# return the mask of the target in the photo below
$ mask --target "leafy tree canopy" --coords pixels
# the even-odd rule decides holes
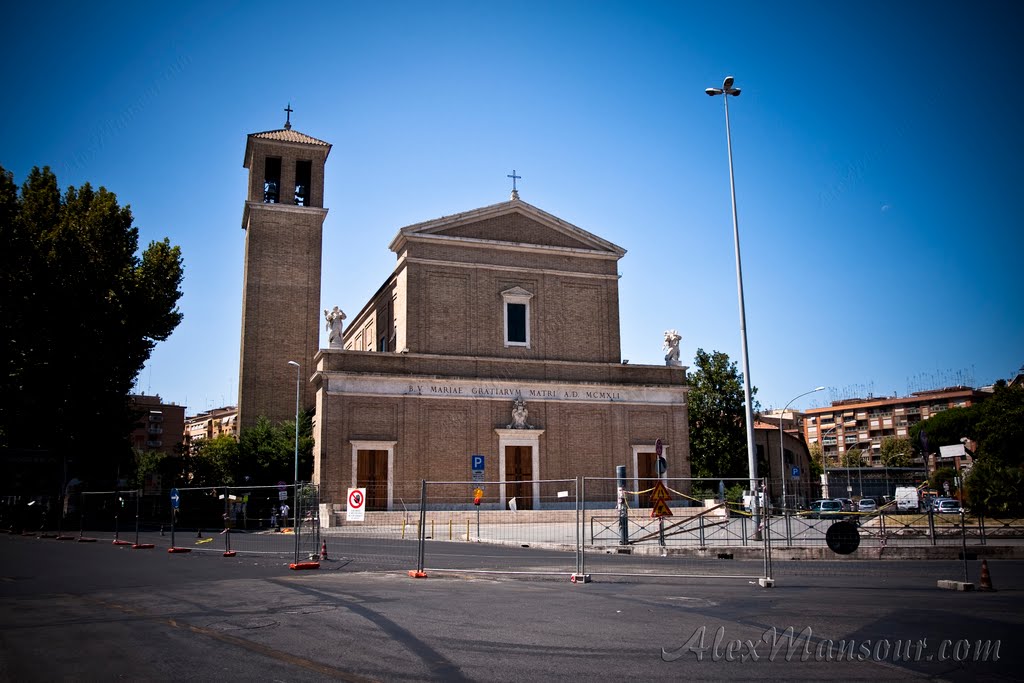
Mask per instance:
[[[959,444],[961,438],[968,437],[975,432],[975,425],[977,421],[977,414],[976,409],[985,403],[984,402],[965,408],[953,408],[933,414],[929,419],[918,422],[910,427],[909,438],[911,443],[918,453],[926,454],[939,452],[939,446]],[[922,438],[922,432],[926,434],[926,438]],[[927,449],[923,448],[927,441]]]
[[[1024,467],[1024,387],[1011,387],[1001,381],[996,385],[993,396],[970,408],[977,416],[975,428],[965,434],[978,444],[977,456],[1003,466]]]
[[[888,436],[883,439],[880,448],[881,460],[886,467],[908,467],[911,463],[911,456],[913,449],[909,438]]]
[[[116,196],[102,187],[69,187],[62,196],[55,175],[47,168],[33,168],[18,192],[11,173],[0,167],[0,363],[0,448],[39,449],[77,453],[83,479],[94,473],[111,483],[118,465],[132,469],[134,457],[125,437],[135,422],[126,397],[157,342],[167,339],[183,317],[177,307],[183,274],[181,251],[164,238],[139,253],[137,232],[129,206],[119,207]]]
[[[689,379],[690,390],[688,396],[691,458],[693,475],[699,477],[746,477],[749,473],[746,435],[743,378],[727,354],[718,351],[709,353],[698,348]],[[754,412],[759,412],[760,407],[756,400],[756,387],[751,387]]]
[[[229,435],[222,435],[213,439],[193,442],[183,465],[183,471],[178,474],[178,481],[187,486],[214,486],[271,485],[281,481],[291,482],[294,476],[295,454],[295,422],[289,420],[274,425],[266,417],[260,417],[252,428],[244,430],[237,441]],[[309,481],[312,476],[312,411],[299,417],[299,481]]]
[[[809,446],[810,460],[810,470],[811,474],[815,479],[825,472],[823,462],[823,449],[820,443],[814,443]]]
[[[862,451],[858,448],[852,448],[842,454],[841,463],[843,467],[861,467],[865,466]]]

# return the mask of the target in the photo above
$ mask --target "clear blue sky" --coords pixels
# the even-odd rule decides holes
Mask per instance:
[[[337,305],[354,315],[394,268],[389,241],[405,225],[506,200],[515,168],[522,199],[628,249],[620,265],[622,356],[634,363],[662,363],[662,331],[679,329],[683,361],[690,363],[697,348],[722,351],[740,364],[740,340],[723,103],[703,93],[731,73],[744,94],[730,101],[751,372],[763,408],[778,407],[819,384],[830,389],[794,403],[802,409],[852,395],[889,395],[961,382],[978,386],[1013,375],[1024,362],[1021,192],[1024,149],[1020,2],[743,3],[566,2],[368,3],[16,3],[7,8],[0,34],[6,92],[0,112],[0,162],[21,183],[32,165],[51,165],[61,185],[102,184],[131,206],[144,243],[167,236],[184,251],[183,324],[155,352],[137,387],[196,411],[236,402],[244,235],[240,225],[247,178],[242,162],[247,133],[279,128],[290,101],[295,129],[333,143],[327,169],[322,309]]]

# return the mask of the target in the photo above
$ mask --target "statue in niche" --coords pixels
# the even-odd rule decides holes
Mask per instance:
[[[676,330],[672,329],[664,332],[664,337],[663,350],[667,351],[665,358],[666,366],[681,366],[679,346],[681,340],[681,336]]]
[[[334,306],[332,311],[324,310],[326,325],[326,329],[329,334],[329,348],[343,348],[343,340],[342,336],[343,322],[347,317],[339,307]]]
[[[513,429],[531,429],[530,425],[527,424],[528,414],[525,401],[521,398],[516,398],[513,404],[512,415],[512,423],[506,428]]]

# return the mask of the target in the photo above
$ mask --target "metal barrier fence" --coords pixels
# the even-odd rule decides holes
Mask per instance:
[[[147,542],[205,552],[248,554],[277,558],[313,559],[325,550],[336,568],[367,571],[402,570],[567,576],[684,577],[772,580],[775,569],[773,559],[784,558],[778,569],[787,575],[804,571],[797,566],[799,558],[822,557],[793,551],[826,547],[828,531],[836,521],[854,522],[860,548],[962,546],[965,558],[971,547],[997,542],[1001,545],[1024,543],[1024,520],[988,519],[971,515],[903,512],[887,507],[868,513],[840,513],[813,518],[811,511],[751,511],[738,504],[703,500],[705,495],[748,480],[691,479],[627,480],[624,488],[615,477],[513,482],[407,482],[365,487],[365,509],[360,518],[340,505],[320,505],[318,487],[300,484],[297,497],[294,486],[178,488],[175,495],[145,496],[140,490],[83,492],[50,511],[64,514],[41,515],[26,524],[55,527],[60,538],[139,544],[140,533]],[[409,500],[409,493],[419,489],[418,500]],[[477,488],[481,493],[479,505],[473,505]],[[5,511],[4,522],[16,519]]]
[[[168,522],[161,526],[170,530],[172,547],[189,547],[194,550],[285,556],[292,555],[297,561],[319,556],[321,549],[318,488],[311,484],[300,484],[297,494],[295,485],[231,487],[176,488],[177,500],[172,500]],[[222,542],[214,542],[217,536],[222,537]]]
[[[143,495],[142,490],[98,491],[81,492],[68,502],[61,514],[52,515],[54,530],[41,529],[39,534],[70,540],[112,542],[118,544],[139,544],[142,533],[150,543],[157,540],[156,534],[167,539],[171,547],[187,548],[195,551],[245,553],[305,559],[319,556],[322,549],[319,496],[318,488],[311,484],[299,484],[297,497],[294,485],[268,486],[179,488],[162,495]]]
[[[616,478],[586,478],[575,480],[535,480],[504,484],[507,492],[518,494],[503,501],[497,499],[500,482],[422,482],[418,527],[417,572],[441,572],[570,575],[575,580],[589,575],[699,577],[771,580],[771,537],[761,531],[772,523],[767,510],[763,516],[722,503],[707,507],[690,496],[690,491],[706,488],[706,481],[690,479],[662,479],[661,486],[635,491],[625,490]],[[748,547],[748,558],[734,558],[733,547]],[[475,489],[493,492],[481,498],[479,506],[472,503]],[[643,507],[629,509],[628,500],[639,501]],[[489,551],[486,546],[502,546],[502,552]]]
[[[902,512],[888,506],[872,512],[813,513],[806,511],[787,511],[774,517],[770,526],[772,543],[789,547],[813,547],[826,545],[827,529],[837,521],[851,522],[857,526],[861,545],[881,547],[947,546],[954,545],[985,545],[992,541],[1024,541],[1024,519],[991,519],[966,513],[940,513],[930,510],[923,512]]]
[[[641,481],[643,489],[623,491],[626,501],[637,501],[632,509],[619,505],[618,481],[613,478],[583,478],[582,513],[588,541],[580,546],[582,574],[616,576],[710,577],[771,581],[771,538],[761,531],[772,523],[769,510],[747,511],[742,506],[718,500],[709,505],[693,496],[693,492],[741,484],[749,487],[749,480],[679,478]],[[671,514],[655,517],[656,511],[665,512],[658,498]]]
[[[579,570],[578,548],[580,540],[578,482],[574,479],[522,481],[506,485],[506,491],[514,494],[504,506],[497,499],[501,482],[423,482],[419,522],[420,530],[419,571],[443,572],[450,571],[512,574],[571,575]],[[475,548],[463,546],[456,553],[440,546],[459,542],[476,544]],[[486,546],[504,546],[505,553],[492,553]],[[478,506],[473,504],[476,489],[484,493]]]
[[[133,538],[135,543],[139,543],[140,521],[142,510],[142,492],[138,490],[123,490],[119,491],[80,492],[78,508],[79,515],[78,540],[100,540],[123,544],[133,542],[126,539]]]
[[[345,508],[323,506],[323,524],[327,527],[321,530],[330,558],[348,569],[358,571],[371,571],[408,570],[416,565],[421,530],[419,508],[419,491],[422,483],[417,482],[395,482],[389,495],[388,483],[361,484],[364,495],[361,515]],[[442,538],[450,534],[455,537],[456,531],[449,526],[448,519],[430,518],[422,531],[432,537]],[[416,500],[394,495],[395,491],[416,491]],[[393,502],[392,509],[388,509],[389,496]]]

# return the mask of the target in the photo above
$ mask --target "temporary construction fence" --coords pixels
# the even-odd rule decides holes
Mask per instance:
[[[117,491],[92,491],[79,493],[77,540],[102,540],[120,544],[139,543],[140,519],[142,512],[142,492],[138,490],[121,490]],[[71,533],[70,529],[60,528],[57,533],[62,536]]]
[[[164,495],[143,495],[141,490],[97,491],[81,492],[58,520],[57,537],[68,538],[71,533],[79,540],[139,544],[139,534],[144,532],[151,538],[154,532],[167,536],[171,547],[200,552],[271,555],[304,559],[321,555],[322,545],[319,512],[319,490],[314,484],[301,484],[297,486],[280,484],[276,486],[216,487],[184,487],[174,489]]]
[[[140,540],[198,552],[310,559],[326,551],[335,567],[349,570],[483,573],[581,577],[691,577],[752,580],[767,586],[776,574],[801,571],[781,562],[811,557],[798,550],[826,546],[838,520],[853,528],[860,548],[904,546],[962,546],[965,557],[973,546],[1024,539],[1024,524],[1019,520],[994,520],[966,514],[908,513],[884,508],[876,512],[811,518],[805,511],[752,511],[715,494],[749,481],[675,478],[619,480],[611,477],[520,481],[410,482],[359,487],[363,511],[335,504],[321,505],[317,486],[270,486],[179,488],[154,497],[135,490],[84,492],[67,501],[49,536],[137,545]],[[416,501],[398,496],[418,489]]]
[[[500,482],[423,482],[419,519],[418,571],[444,572],[449,571],[568,576],[579,572],[580,514],[577,479],[517,481],[514,486]],[[507,502],[503,505],[496,501],[500,488],[506,488]],[[504,553],[491,552],[487,546],[502,546]],[[482,493],[479,506],[473,503],[477,490]],[[449,544],[462,543],[455,553]],[[446,519],[449,526],[446,537],[444,525]],[[477,546],[465,546],[467,541]],[[440,521],[441,535],[437,534]]]
[[[758,580],[763,586],[771,583],[771,535],[761,532],[771,524],[770,518],[721,502],[706,506],[689,492],[706,489],[708,482],[694,479],[649,480],[645,489],[630,490],[616,478],[583,478],[579,479],[522,481],[512,487],[506,482],[422,482],[416,573],[441,572],[569,575],[575,580],[593,575],[632,576],[708,577]],[[438,524],[448,522],[449,537],[436,537]],[[503,497],[492,494],[502,488],[519,495]],[[749,548],[747,560],[729,548]],[[476,544],[453,551],[451,543]],[[478,506],[473,504],[478,489],[484,493]],[[503,552],[487,551],[488,546],[503,546]],[[640,506],[629,507],[629,500],[639,501]],[[489,503],[485,492],[492,491]]]
[[[172,546],[178,546],[177,533],[187,539],[192,533],[197,538],[188,546],[195,550],[243,554],[255,554],[285,556],[293,555],[296,562],[320,555],[319,489],[313,484],[280,485],[273,486],[178,488],[174,492],[178,498],[172,501],[170,534]],[[219,534],[224,537],[223,543],[216,543],[213,537]]]
[[[746,510],[741,503],[731,503],[721,498],[699,499],[693,494],[715,488],[729,488],[739,484],[749,487],[750,479],[725,479],[669,478],[641,481],[642,489],[624,491],[623,501],[635,501],[632,508],[619,504],[620,495],[615,478],[583,478],[581,504],[587,537],[580,547],[582,575],[627,576],[712,577],[717,578],[755,580],[767,585],[772,582],[771,536],[763,531],[773,523],[768,510],[757,506],[758,496],[748,499],[756,509]],[[762,488],[763,480],[756,480],[756,490]]]

